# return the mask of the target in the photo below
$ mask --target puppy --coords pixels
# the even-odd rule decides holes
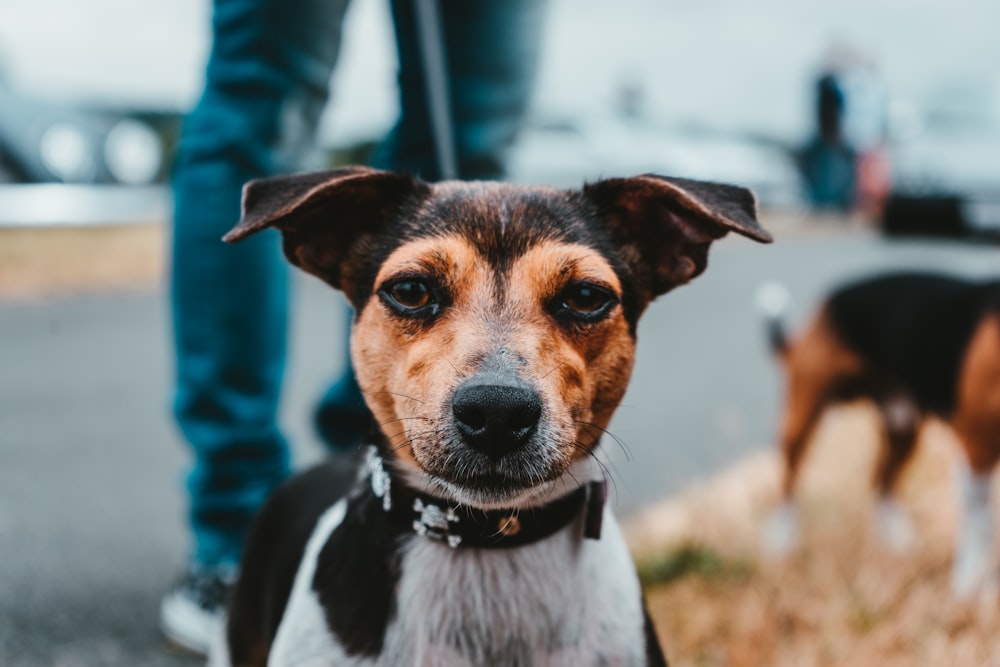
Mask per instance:
[[[969,464],[959,472],[964,517],[958,537],[952,579],[953,592],[960,598],[972,595],[993,568],[994,523],[990,503],[990,475],[1000,455],[1000,282],[975,282],[925,273],[894,273],[850,284],[832,293],[803,332],[789,343],[780,320],[784,300],[779,288],[771,286],[760,294],[770,315],[770,338],[787,375],[787,397],[780,438],[785,465],[784,490],[786,502],[773,520],[771,540],[779,551],[795,546],[797,531],[793,495],[797,476],[813,430],[823,410],[833,402],[863,397],[875,403],[881,413],[884,446],[874,479],[881,496],[878,515],[890,544],[902,549],[909,540],[909,521],[891,500],[891,491],[914,447],[923,417],[934,415],[948,422],[962,443]]]
[[[345,293],[355,309],[351,355],[362,393],[378,424],[370,436],[372,453],[359,473],[328,465],[307,472],[276,492],[255,523],[231,602],[225,644],[213,658],[217,664],[291,666],[320,665],[659,665],[666,664],[642,602],[639,584],[622,536],[606,506],[598,445],[631,375],[638,317],[653,299],[703,272],[711,242],[732,231],[765,243],[772,239],[756,221],[753,195],[742,188],[655,176],[605,180],[571,191],[490,183],[424,183],[412,177],[360,168],[253,181],[244,190],[243,219],[224,239],[235,242],[269,227],[280,229],[288,260]]]

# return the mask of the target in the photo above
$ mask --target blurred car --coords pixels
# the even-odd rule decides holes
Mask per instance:
[[[694,124],[668,124],[647,118],[610,114],[573,117],[535,115],[528,119],[509,158],[508,169],[512,179],[522,183],[543,183],[560,186],[577,186],[581,180],[649,172],[737,184],[754,190],[762,206],[772,208],[800,208],[803,204],[803,184],[790,151],[778,142],[744,133],[725,131]]]
[[[893,167],[893,187],[883,212],[882,226],[885,233],[896,235],[913,234],[994,239],[1000,237],[1000,90],[986,87],[957,86],[941,90],[922,105],[903,109],[894,123],[891,156]]]
[[[166,157],[176,122],[176,114],[91,108],[42,100],[23,95],[7,87],[0,80],[0,183],[53,183],[147,185],[164,181],[168,173]]]

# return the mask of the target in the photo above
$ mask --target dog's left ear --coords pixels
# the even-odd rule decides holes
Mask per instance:
[[[361,167],[350,167],[328,171],[252,180],[243,187],[242,220],[222,238],[227,242],[236,242],[269,227],[275,227],[282,232],[284,253],[291,263],[319,277],[335,288],[342,289],[353,302],[356,298],[357,269],[371,250],[371,243],[408,204],[415,205],[429,192],[429,186],[411,176]]]
[[[609,179],[586,185],[582,192],[596,207],[606,222],[608,230],[623,259],[632,271],[641,290],[648,291],[643,299],[645,303],[677,286],[688,282],[706,269],[710,243],[732,231],[760,242],[770,243],[773,237],[756,221],[756,202],[753,193],[741,187],[678,178],[645,175],[637,177]]]

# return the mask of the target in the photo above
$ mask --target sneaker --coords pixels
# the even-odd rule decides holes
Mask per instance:
[[[160,623],[161,631],[171,643],[183,649],[206,657],[223,620],[226,602],[235,579],[234,568],[211,568],[190,566],[171,591],[162,599],[160,609]]]

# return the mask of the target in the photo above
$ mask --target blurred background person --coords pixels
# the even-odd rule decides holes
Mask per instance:
[[[889,102],[883,81],[873,62],[853,47],[837,44],[830,51],[815,83],[815,134],[806,146],[802,156],[802,167],[811,203],[817,209],[850,213],[857,209],[870,215],[877,215],[889,191],[890,178],[887,152],[888,114]]]
[[[276,235],[265,235],[234,247],[222,244],[219,239],[239,219],[241,187],[248,179],[323,166],[315,149],[315,132],[337,58],[347,0],[214,0],[212,47],[203,95],[184,124],[174,171],[175,204],[171,272],[173,325],[176,360],[175,418],[196,459],[187,481],[192,549],[186,571],[161,604],[161,626],[169,640],[202,653],[240,559],[242,543],[252,518],[271,491],[290,474],[289,450],[276,420],[286,356],[288,270]],[[545,3],[528,0],[477,2],[442,0],[439,6],[442,48],[458,176],[465,179],[503,178],[503,153],[514,138],[529,96],[537,62]],[[399,62],[399,118],[371,160],[373,166],[411,172],[430,181],[443,176],[436,154],[421,39],[415,0],[391,0]],[[357,448],[370,420],[348,364],[348,369],[325,394],[315,415],[319,434],[334,453]]]
[[[874,219],[878,218],[891,186],[890,164],[888,155],[889,97],[884,80],[875,62],[861,51],[856,51],[852,66],[847,67],[842,77],[845,101],[843,128],[846,143],[853,148],[855,156],[855,204],[858,210]]]
[[[807,185],[810,201],[815,208],[849,212],[853,205],[856,184],[855,153],[845,137],[846,93],[844,87],[841,54],[834,52],[815,81],[815,134],[805,148],[802,158],[803,174]]]

